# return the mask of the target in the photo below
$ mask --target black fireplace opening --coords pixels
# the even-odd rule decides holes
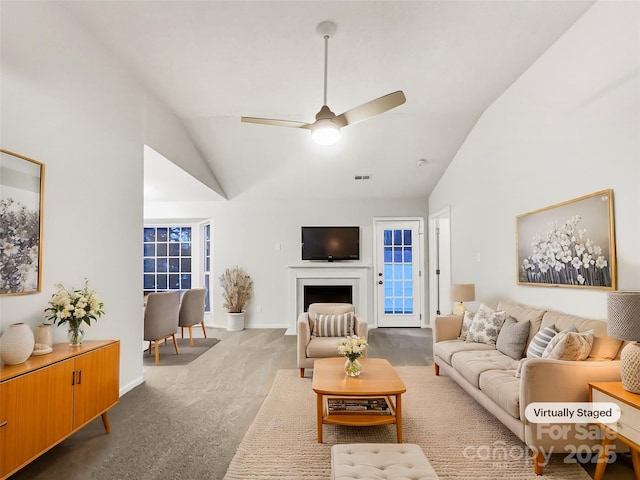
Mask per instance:
[[[352,285],[304,285],[304,312],[308,312],[308,306],[313,303],[353,303],[352,290]]]

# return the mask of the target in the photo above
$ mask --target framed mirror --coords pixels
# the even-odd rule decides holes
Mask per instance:
[[[9,151],[0,149],[0,265],[0,295],[16,295],[41,292],[42,262],[42,245],[44,164],[34,160]]]

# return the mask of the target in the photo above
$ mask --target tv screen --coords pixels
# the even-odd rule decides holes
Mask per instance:
[[[302,260],[323,260],[327,261],[342,260],[359,260],[360,256],[359,243],[359,226],[303,226],[301,227],[302,241]]]

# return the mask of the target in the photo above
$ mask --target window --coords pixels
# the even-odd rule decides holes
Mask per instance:
[[[206,291],[205,300],[205,312],[211,312],[210,297],[210,284],[211,262],[211,224],[205,224],[203,231],[203,260],[204,282]]]
[[[144,227],[144,265],[143,286],[145,295],[152,292],[171,290],[181,290],[190,289],[192,285],[192,227],[174,226],[172,227]]]

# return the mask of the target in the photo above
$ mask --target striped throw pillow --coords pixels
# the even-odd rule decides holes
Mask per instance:
[[[527,352],[527,358],[541,358],[543,353],[547,346],[554,336],[558,333],[556,330],[554,325],[544,328],[537,333],[532,340],[529,345]]]
[[[341,314],[317,314],[314,324],[313,335],[320,337],[342,337],[354,335],[354,312],[348,312]]]

